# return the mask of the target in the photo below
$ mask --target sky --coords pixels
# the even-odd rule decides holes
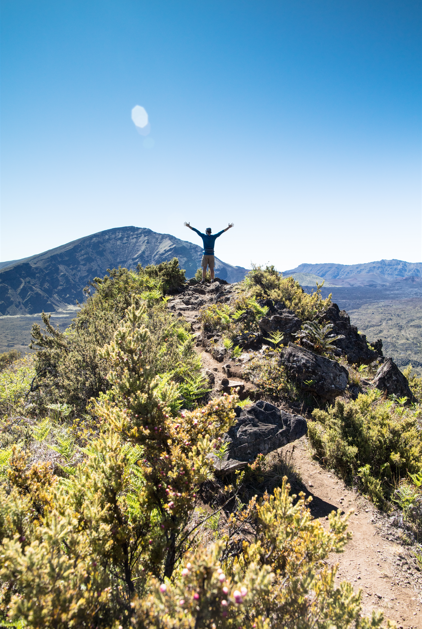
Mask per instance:
[[[217,241],[216,254],[226,262],[250,268],[251,264],[273,264],[280,270],[291,269],[304,262],[352,264],[393,258],[414,262],[422,262],[421,138],[422,73],[421,68],[422,2],[414,0],[131,0],[1,0],[1,168],[0,261],[13,260],[30,256],[102,230],[133,224],[200,244],[199,238],[183,225],[186,220],[203,232],[209,225],[215,233],[233,222],[235,226]]]

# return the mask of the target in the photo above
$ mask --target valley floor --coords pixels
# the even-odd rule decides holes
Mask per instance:
[[[363,304],[358,308],[348,310],[352,323],[357,326],[360,331],[367,335],[368,341],[373,341],[379,338],[383,339],[383,349],[384,355],[393,357],[397,365],[402,368],[410,363],[417,374],[422,375],[422,298],[417,298],[376,302]]]

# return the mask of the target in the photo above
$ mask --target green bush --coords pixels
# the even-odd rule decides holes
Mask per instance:
[[[403,368],[403,373],[407,379],[412,392],[415,398],[419,404],[422,404],[422,378],[412,371],[412,366],[410,365],[404,369]]]
[[[151,576],[170,578],[184,554],[193,543],[187,527],[196,502],[198,487],[212,475],[212,460],[209,456],[218,445],[217,436],[227,431],[234,419],[235,397],[228,396],[211,402],[204,408],[185,413],[177,419],[172,417],[169,406],[180,395],[177,382],[163,380],[159,374],[159,346],[151,353],[154,334],[145,325],[149,312],[144,304],[138,309],[132,305],[118,328],[111,343],[99,352],[109,366],[108,378],[111,388],[92,405],[92,412],[102,427],[102,434],[84,449],[84,460],[67,479],[57,479],[46,464],[30,466],[23,451],[12,456],[8,477],[8,487],[0,488],[0,538],[3,561],[0,571],[0,609],[8,608],[12,620],[23,619],[28,626],[66,628],[70,626],[107,627],[127,626],[132,610],[131,602],[143,593]],[[58,441],[61,456],[71,456],[67,442],[63,439]],[[47,426],[40,427],[35,436],[44,441]]]
[[[203,277],[203,274],[202,267],[199,267],[195,273],[194,278],[196,281],[201,282]],[[211,279],[211,274],[209,269],[207,269],[206,274],[206,281],[210,281]]]
[[[239,289],[246,292],[248,295],[257,299],[265,299],[269,298],[275,301],[281,301],[301,319],[304,321],[312,321],[318,313],[320,313],[327,309],[331,303],[331,295],[324,300],[321,296],[321,289],[323,284],[317,285],[317,289],[314,293],[309,294],[304,291],[298,282],[291,277],[283,278],[281,274],[276,270],[274,266],[268,266],[264,268],[260,266],[253,266],[253,270],[249,272],[244,281],[240,284]]]
[[[246,378],[256,385],[261,394],[275,400],[280,399],[280,397],[288,397],[295,400],[298,396],[298,392],[294,384],[289,378],[284,367],[280,362],[280,357],[278,351],[272,352],[268,351],[262,356],[257,356],[251,359],[246,365],[244,374]]]
[[[345,338],[341,335],[332,334],[333,324],[329,323],[324,325],[319,323],[316,321],[310,321],[303,324],[302,329],[294,336],[297,336],[301,345],[305,345],[305,347],[310,347],[315,352],[319,354],[328,356],[334,353],[336,349],[336,346],[332,344],[338,339]]]
[[[227,337],[231,339],[238,335],[251,332],[256,332],[259,330],[258,321],[268,313],[268,308],[257,303],[256,299],[245,294],[240,294],[229,304],[225,304],[217,303],[202,309],[200,315],[200,319],[203,331],[214,332],[226,332]]]
[[[18,415],[23,413],[26,399],[31,387],[32,382],[35,376],[35,370],[34,366],[35,360],[33,355],[28,355],[24,357],[16,360],[0,371],[0,418],[5,418],[12,415]]]
[[[170,261],[166,261],[156,265],[149,265],[144,268],[139,264],[137,268],[139,276],[146,276],[158,282],[163,293],[165,294],[184,285],[186,281],[185,272],[184,270],[179,268],[179,262],[177,258],[174,258]]]
[[[143,321],[151,333],[149,352],[159,373],[168,374],[177,381],[183,381],[185,377],[194,377],[198,375],[200,364],[194,351],[193,336],[188,332],[186,324],[175,319],[167,310],[163,292],[181,283],[184,272],[179,270],[177,260],[154,267],[139,268],[137,273],[122,269],[110,271],[104,279],[97,278],[89,285],[96,290],[88,299],[75,319],[65,332],[61,332],[50,324],[50,316],[43,314],[44,332],[38,324],[33,326],[31,348],[37,349],[35,366],[36,372],[35,393],[31,399],[40,411],[45,411],[48,404],[59,403],[70,405],[76,413],[84,413],[89,400],[108,390],[109,384],[106,377],[109,367],[98,351],[113,338],[116,329],[131,305],[148,304]]]
[[[314,422],[308,423],[308,436],[316,454],[327,467],[335,469],[338,474],[348,482],[358,479],[368,495],[376,504],[383,505],[391,496],[400,479],[408,474],[418,474],[422,469],[422,435],[420,429],[419,411],[412,409],[408,409],[390,400],[382,400],[379,391],[373,390],[366,394],[360,394],[355,401],[336,400],[335,406],[326,411],[320,410],[313,410]]]

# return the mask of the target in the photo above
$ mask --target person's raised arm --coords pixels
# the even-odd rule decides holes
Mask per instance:
[[[202,235],[201,234],[198,229],[195,228],[190,225],[190,222],[185,222],[184,225],[186,226],[197,233],[198,235]]]
[[[227,228],[222,230],[216,234],[215,235],[216,238],[220,236],[234,226],[234,225],[232,222],[230,225],[230,222]]]

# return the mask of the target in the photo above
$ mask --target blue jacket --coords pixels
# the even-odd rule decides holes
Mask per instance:
[[[194,231],[202,238],[204,250],[203,253],[205,255],[214,255],[214,244],[216,239],[223,234],[225,230],[223,230],[213,235],[213,234],[209,235],[201,232],[192,226],[191,229]]]

